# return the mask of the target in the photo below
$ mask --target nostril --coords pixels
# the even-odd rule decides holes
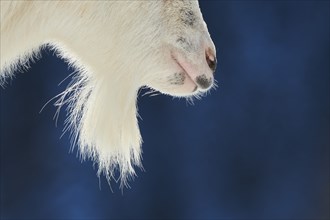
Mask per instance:
[[[216,57],[212,56],[210,56],[206,55],[206,59],[208,64],[210,68],[213,72],[214,73],[217,67],[217,61]]]

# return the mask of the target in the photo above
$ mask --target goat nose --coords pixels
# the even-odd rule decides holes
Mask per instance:
[[[209,67],[213,72],[214,74],[217,67],[217,61],[216,57],[212,55],[206,54],[206,60],[209,66]]]

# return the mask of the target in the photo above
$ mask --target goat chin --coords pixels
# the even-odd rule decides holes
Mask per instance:
[[[213,73],[215,68],[216,56],[215,48],[202,17],[197,1],[188,1],[24,1],[1,1],[0,85],[4,85],[6,79],[11,77],[17,69],[28,68],[30,62],[39,57],[40,48],[46,46],[52,49],[71,66],[76,70],[73,79],[65,91],[58,95],[55,104],[59,109],[66,107],[69,114],[66,121],[65,130],[71,132],[73,143],[72,147],[78,146],[78,151],[82,160],[90,159],[98,165],[98,175],[104,174],[110,184],[111,179],[119,180],[121,188],[127,184],[129,179],[135,176],[134,166],[141,167],[141,145],[142,141],[138,125],[136,101],[139,88],[146,86],[166,94],[183,97],[199,96],[214,87]],[[119,171],[119,176],[115,175]]]

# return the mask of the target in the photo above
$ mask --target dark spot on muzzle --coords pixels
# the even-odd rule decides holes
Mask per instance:
[[[176,73],[170,77],[169,80],[170,84],[175,85],[183,85],[186,77],[185,74],[186,73]]]
[[[184,44],[188,43],[187,42],[186,38],[182,37],[180,37],[177,39],[177,43]]]
[[[188,26],[194,26],[194,25],[196,22],[196,17],[193,11],[192,11],[188,9],[181,9],[180,12],[181,12],[182,22]]]
[[[199,88],[204,89],[208,89],[212,84],[212,79],[209,79],[205,76],[207,75],[202,75],[197,77],[196,78],[196,82]]]

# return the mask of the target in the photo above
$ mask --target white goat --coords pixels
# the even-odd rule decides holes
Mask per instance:
[[[68,103],[69,116],[66,129],[71,129],[75,144],[79,145],[79,151],[83,160],[89,158],[98,164],[98,176],[103,172],[109,181],[114,177],[115,169],[120,171],[121,186],[125,185],[128,178],[135,174],[133,166],[141,166],[141,139],[138,126],[136,104],[138,89],[145,86],[166,94],[178,97],[193,97],[204,93],[215,85],[213,76],[216,66],[216,55],[215,48],[202,17],[197,0],[111,1],[1,1],[1,41],[0,84],[5,83],[5,78],[12,76],[17,67],[28,66],[29,60],[37,55],[41,47],[46,45],[54,50],[77,70],[73,80],[65,91],[59,95],[59,100],[55,103],[60,107]]]

